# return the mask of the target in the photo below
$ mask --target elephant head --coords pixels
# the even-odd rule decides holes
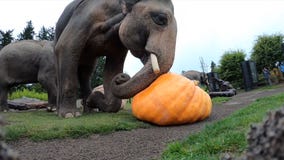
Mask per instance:
[[[147,87],[158,77],[162,74],[167,73],[170,69],[174,61],[176,40],[177,30],[177,26],[174,14],[173,4],[172,4],[171,0],[121,0],[120,3],[125,17],[121,22],[119,29],[119,37],[122,43],[133,55],[141,60],[144,65],[144,67],[131,78],[125,74],[120,74],[115,77],[112,82],[112,91],[115,96],[121,98],[130,98]]]

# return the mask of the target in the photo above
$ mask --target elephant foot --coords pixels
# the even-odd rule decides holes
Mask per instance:
[[[60,117],[65,118],[71,118],[78,117],[82,115],[80,111],[76,109],[74,110],[69,110],[71,109],[65,110],[61,109],[61,111],[59,108],[58,114]]]
[[[47,106],[46,111],[49,112],[55,112],[56,111],[56,107],[54,106]]]
[[[8,112],[9,111],[9,107],[5,106],[1,106],[0,109],[0,111],[4,112]]]
[[[73,113],[66,113],[64,117],[65,118],[72,118],[81,116],[81,113],[79,112],[75,112],[75,114]]]

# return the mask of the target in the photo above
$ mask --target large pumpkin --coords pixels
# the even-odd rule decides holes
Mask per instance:
[[[141,120],[153,123],[159,125],[175,125],[180,124],[191,123],[202,120],[206,118],[211,114],[212,104],[210,96],[204,91],[194,84],[194,82],[184,77],[184,76],[172,73],[168,73],[162,75],[157,79],[147,88],[134,96],[132,104],[132,112],[135,117]]]

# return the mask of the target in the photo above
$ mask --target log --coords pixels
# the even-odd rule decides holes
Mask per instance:
[[[209,94],[211,98],[214,97],[231,97],[235,95],[236,95],[236,90],[234,89],[230,89],[227,91],[213,92],[209,92]]]
[[[23,98],[11,100],[8,100],[8,107],[11,109],[21,110],[38,109],[46,108],[48,106],[48,102],[39,100],[38,99],[23,97]]]

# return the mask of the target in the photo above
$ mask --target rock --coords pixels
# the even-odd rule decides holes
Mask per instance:
[[[284,158],[284,107],[281,109],[273,112],[269,112],[268,117],[266,120],[261,123],[257,125],[252,125],[250,131],[249,130],[247,141],[248,139],[248,147],[246,152],[243,156],[238,158],[234,158],[230,156],[225,156],[221,159],[224,160],[283,160]]]
[[[250,131],[248,135],[248,142],[249,144],[246,156],[248,160],[256,159],[259,160],[264,160],[271,159],[280,160],[284,159],[284,106],[283,108],[274,112],[270,112],[267,119],[262,123],[258,125],[252,125]]]

